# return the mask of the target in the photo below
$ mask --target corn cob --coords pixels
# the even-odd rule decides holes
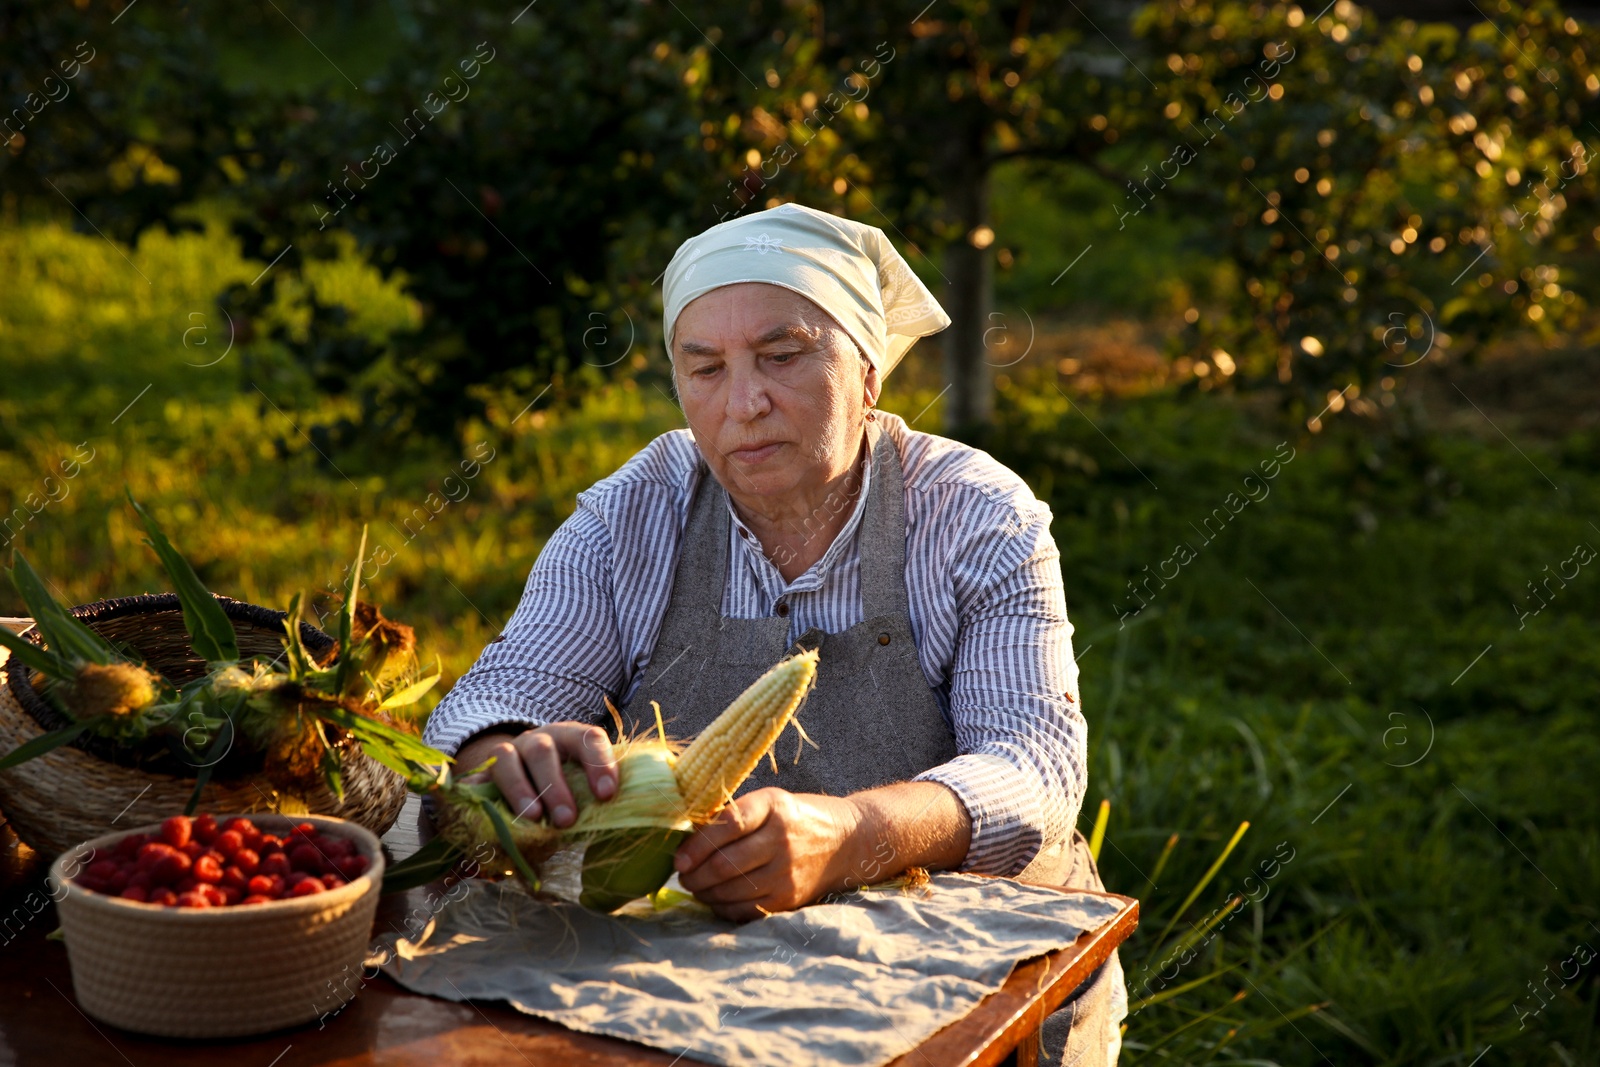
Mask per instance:
[[[754,769],[791,720],[814,679],[818,661],[817,650],[808,650],[780,662],[744,691],[679,756],[674,773],[691,822],[705,822],[723,807]]]
[[[440,833],[464,854],[482,842],[494,843],[490,862],[501,870],[515,861],[507,849],[512,845],[531,870],[566,842],[585,844],[580,904],[608,912],[661,887],[671,875],[674,851],[695,825],[709,820],[728,802],[793,718],[816,675],[818,652],[807,651],[780,662],[744,691],[679,755],[676,744],[662,736],[627,739],[615,746],[618,773],[617,794],[602,804],[592,794],[583,768],[570,764],[562,768],[579,813],[573,825],[559,831],[544,821],[532,825],[515,819],[494,786],[457,786],[442,795]],[[499,839],[481,805],[495,804],[502,824],[511,828],[512,840]]]

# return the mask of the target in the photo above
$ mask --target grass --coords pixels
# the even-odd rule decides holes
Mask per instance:
[[[1011,368],[991,449],[1051,501],[1076,636],[1092,749],[1086,832],[1102,798],[1112,803],[1101,863],[1107,885],[1143,899],[1145,924],[1123,952],[1134,999],[1206,980],[1138,1012],[1127,1031],[1124,1063],[1453,1064],[1597,1062],[1595,964],[1571,964],[1577,945],[1600,945],[1600,821],[1594,784],[1599,568],[1587,565],[1521,626],[1513,602],[1584,543],[1599,546],[1600,453],[1589,430],[1528,436],[1504,422],[1526,457],[1474,417],[1414,441],[1343,414],[1318,436],[1283,430],[1242,402],[1160,391],[1069,408],[1050,362]],[[248,283],[266,264],[243,261],[221,233],[145,237],[127,257],[97,237],[35,224],[0,233],[0,522],[24,508],[16,541],[70,603],[164,587],[121,494],[130,485],[215,590],[275,607],[307,588],[325,611],[364,521],[392,556],[369,586],[388,614],[416,625],[423,652],[444,657],[446,690],[513,610],[541,542],[572,509],[573,497],[679,418],[648,377],[595,389],[570,408],[496,414],[448,448],[417,442],[384,454],[320,455],[307,435],[309,416],[337,412],[339,401],[318,400],[279,352],[242,342],[217,363],[228,335],[211,295],[233,278]],[[312,282],[362,310],[373,330],[403,328],[415,309],[351,255]],[[1205,540],[1194,530],[1281,446],[1294,450],[1269,487]],[[1134,616],[1128,582],[1159,571],[1183,539],[1196,551]],[[1251,824],[1218,872],[1175,924],[1178,908],[1245,820]],[[914,417],[935,396],[892,381],[884,406]],[[57,465],[83,448],[93,452],[68,480]],[[6,588],[0,615],[21,609]]]

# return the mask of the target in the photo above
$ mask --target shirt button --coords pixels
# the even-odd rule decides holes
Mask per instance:
[[[789,604],[780,599],[775,606],[776,614],[781,617],[787,617],[790,611]]]
[[[878,643],[881,645],[888,645],[891,641],[891,635],[886,632],[878,634]]]

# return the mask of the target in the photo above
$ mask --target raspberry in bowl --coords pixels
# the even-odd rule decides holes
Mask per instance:
[[[91,1016],[128,1030],[161,1036],[195,1038],[245,1036],[304,1023],[339,1008],[354,993],[346,979],[365,959],[385,866],[378,838],[358,824],[329,817],[246,814],[184,816],[89,841],[57,858],[49,873],[80,1007]]]

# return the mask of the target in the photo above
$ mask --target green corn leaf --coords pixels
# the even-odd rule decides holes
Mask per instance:
[[[130,489],[126,492],[130,502],[142,521],[148,535],[144,542],[156,552],[173,583],[182,607],[185,626],[195,652],[209,663],[234,662],[240,658],[235,631],[229,618],[200,580],[190,564],[173,546],[144,508],[133,498]]]
[[[314,666],[304,646],[300,629],[303,615],[304,599],[302,592],[296,592],[292,597],[284,624],[286,632],[285,645],[288,663],[286,674],[292,682],[300,682]]]
[[[225,717],[222,721],[217,734],[205,753],[204,762],[198,769],[195,786],[186,805],[183,814],[192,815],[200,802],[205,788],[210,782],[215,766],[228,752],[233,741],[234,731],[231,717]]]
[[[335,750],[329,748],[324,750],[320,761],[325,780],[331,793],[342,803],[345,797],[344,785],[340,758]]]
[[[101,717],[96,717],[76,722],[67,727],[37,736],[19,746],[0,759],[0,770],[8,769],[69,743],[83,733]]]
[[[580,904],[589,909],[610,913],[637,898],[653,894],[664,886],[674,872],[674,859],[677,850],[690,831],[651,828],[608,831],[596,835],[588,842],[584,855]]]
[[[440,677],[436,674],[422,679],[393,693],[378,706],[383,709],[402,707],[415,703],[436,685]]]
[[[16,551],[11,572],[12,582],[28,608],[46,645],[69,661],[94,663],[104,665],[114,662],[118,658],[109,643],[59,605],[21,552]]]
[[[429,769],[415,761],[399,756],[386,743],[362,741],[363,752],[370,758],[400,775],[405,779],[408,790],[421,793],[429,790],[438,784],[438,776]]]
[[[39,671],[54,679],[70,683],[76,676],[71,663],[53,649],[43,648],[13,633],[4,627],[0,627],[0,646],[8,649],[13,657],[32,670]]]
[[[541,886],[541,881],[522,855],[509,826],[497,803],[489,802],[481,805],[482,809],[493,825],[501,848],[512,860],[519,873],[530,888],[536,890]]]
[[[386,743],[391,750],[401,757],[432,766],[448,761],[449,757],[439,750],[428,745],[412,734],[333,705],[317,705],[315,711],[318,716],[349,731],[365,746],[369,743]]]
[[[465,856],[464,852],[441,837],[434,837],[409,857],[386,868],[381,888],[381,894],[389,894],[422,886],[438,880],[450,873]]]
[[[360,577],[366,553],[367,535],[367,526],[363,525],[356,561],[351,571],[344,602],[341,608],[339,620],[339,655],[335,678],[335,692],[345,693],[345,685],[349,672],[355,668],[357,658],[351,647],[351,640],[359,591]]]

